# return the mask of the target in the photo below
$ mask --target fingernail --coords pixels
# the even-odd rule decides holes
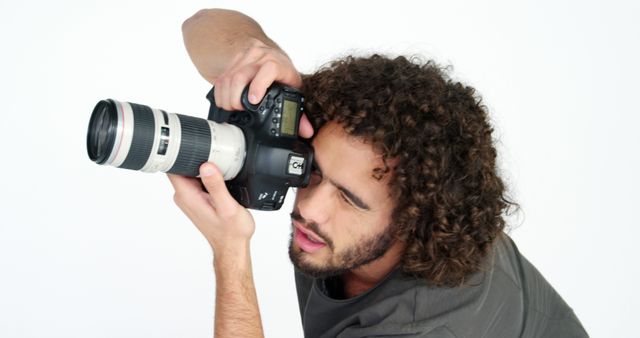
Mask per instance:
[[[253,94],[250,94],[249,97],[249,101],[253,104],[254,104],[258,103],[257,96]]]
[[[215,173],[215,169],[208,165],[205,165],[201,167],[200,174],[201,177],[205,177],[213,175]]]

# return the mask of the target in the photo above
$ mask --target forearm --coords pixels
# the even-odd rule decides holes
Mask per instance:
[[[246,243],[214,249],[214,263],[216,279],[216,297],[215,326],[214,330],[216,338],[229,337],[264,337],[253,278],[248,240]]]
[[[238,54],[257,44],[263,44],[267,46],[277,48],[276,44],[265,34],[259,24],[249,17],[239,12],[221,9],[204,9],[199,11],[183,23],[182,30],[185,46],[192,61],[202,76],[212,84],[216,78],[224,72]]]

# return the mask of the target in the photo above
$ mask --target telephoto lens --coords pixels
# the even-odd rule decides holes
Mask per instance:
[[[205,162],[213,162],[221,172],[232,197],[244,207],[259,210],[278,210],[283,204],[288,189],[292,187],[305,187],[309,182],[313,160],[313,149],[308,141],[300,139],[298,133],[299,122],[304,110],[304,96],[297,89],[274,83],[267,90],[261,102],[255,106],[248,101],[248,85],[241,95],[242,110],[230,112],[216,106],[213,87],[206,96],[211,103],[207,120],[168,112],[143,105],[109,99],[98,102],[93,111],[89,123],[87,138],[87,151],[90,159],[98,164],[146,172],[163,172],[198,178],[200,165]]]
[[[245,138],[241,129],[232,125],[184,115],[170,113],[138,104],[107,99],[98,102],[93,111],[90,119],[87,137],[87,149],[90,159],[98,164],[146,172],[163,172],[195,177],[199,176],[199,166],[205,162],[214,162],[223,174],[225,180],[230,180],[236,177],[243,166],[246,154]]]

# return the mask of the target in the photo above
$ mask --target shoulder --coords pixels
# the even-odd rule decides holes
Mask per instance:
[[[416,321],[424,321],[434,325],[443,325],[459,336],[472,336],[479,330],[484,330],[494,336],[519,336],[528,328],[539,327],[550,327],[552,321],[570,319],[574,318],[572,311],[542,275],[519,251],[516,245],[508,235],[504,234],[497,237],[481,269],[470,277],[466,284],[456,287],[431,287],[424,285],[416,289],[415,312]]]
[[[522,316],[524,320],[522,337],[546,336],[561,337],[584,337],[588,336],[572,309],[540,272],[518,249],[514,241],[505,234],[496,243],[494,251],[495,255],[494,270],[498,273],[504,274],[519,288],[523,304]]]

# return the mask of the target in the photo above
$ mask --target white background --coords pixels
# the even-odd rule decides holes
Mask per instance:
[[[478,88],[494,119],[504,177],[524,211],[510,222],[515,226],[511,233],[523,253],[533,262],[573,309],[593,337],[637,337],[640,275],[637,210],[640,168],[638,127],[640,8],[638,1],[468,1],[374,2],[324,1],[320,2],[228,1],[1,1],[0,6],[0,337],[210,337],[213,329],[214,278],[209,245],[173,203],[173,192],[166,176],[98,166],[88,159],[85,147],[86,129],[92,108],[99,99],[110,98],[141,103],[173,112],[206,117],[208,85],[191,64],[182,43],[180,23],[202,7],[225,7],[241,10],[260,22],[267,33],[288,52],[301,72],[311,72],[327,60],[349,53],[385,52],[395,54],[421,54],[453,67],[454,76]],[[253,239],[254,272],[267,337],[301,337],[301,328],[291,268],[286,252],[292,193],[281,212],[255,213],[258,229]]]

